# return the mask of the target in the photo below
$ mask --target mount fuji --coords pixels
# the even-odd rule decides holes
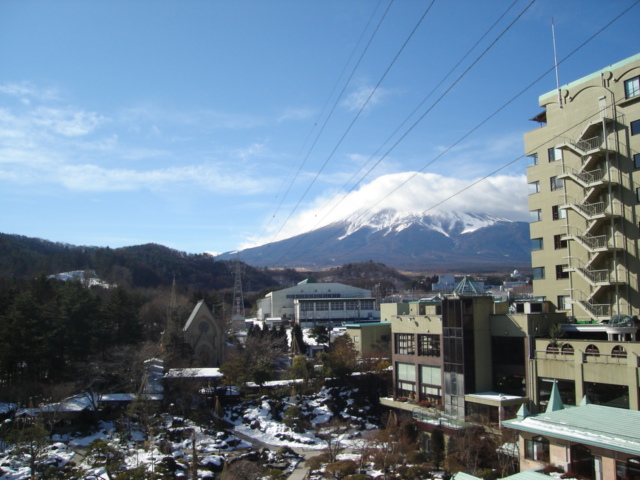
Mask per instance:
[[[239,257],[242,262],[259,267],[296,267],[318,269],[350,263],[372,260],[399,269],[422,271],[436,270],[453,272],[458,271],[526,268],[530,266],[529,224],[525,222],[513,221],[487,214],[453,212],[424,214],[409,213],[393,210],[384,210],[376,213],[356,213],[345,219],[291,238],[257,247],[221,254],[217,259],[231,259]]]

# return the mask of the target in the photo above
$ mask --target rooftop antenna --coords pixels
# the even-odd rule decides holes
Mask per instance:
[[[558,66],[556,46],[555,30],[554,20],[552,16],[552,37],[553,41],[554,59],[555,71],[556,81],[558,96],[558,104],[559,108],[563,108],[562,101],[561,92],[559,80]]]

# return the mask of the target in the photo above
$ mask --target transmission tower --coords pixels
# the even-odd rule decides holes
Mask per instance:
[[[240,328],[244,328],[245,314],[243,294],[242,283],[242,266],[238,256],[236,260],[234,294],[234,300],[232,312],[232,324],[235,329]]]

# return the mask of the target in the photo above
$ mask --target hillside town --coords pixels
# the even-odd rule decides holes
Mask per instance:
[[[126,250],[50,245],[24,238],[0,238],[0,480],[56,479],[115,480],[205,479],[212,480],[482,480],[640,480],[640,54],[618,61],[612,53],[612,64],[540,95],[538,105],[531,105],[532,129],[524,134],[523,147],[527,161],[530,263],[519,265],[521,225],[497,217],[474,215],[411,216],[387,211],[374,218],[380,224],[345,228],[324,241],[325,269],[310,269],[322,257],[290,258],[271,270],[267,266],[295,243],[295,254],[305,255],[302,240],[219,255],[186,255],[155,245]],[[365,259],[369,252],[348,253],[363,246],[338,242],[366,227],[382,236],[404,234],[407,247],[389,257],[399,259],[403,271]],[[438,256],[430,273],[410,271],[411,262]],[[429,253],[420,258],[420,244],[410,235],[429,229]],[[391,228],[383,222],[395,216],[406,224]],[[473,256],[467,272],[462,271],[463,254]],[[39,275],[28,268],[37,262]]]

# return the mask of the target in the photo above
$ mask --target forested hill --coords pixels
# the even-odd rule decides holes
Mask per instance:
[[[155,244],[149,244],[115,249],[99,247],[76,246],[17,235],[4,234],[0,233],[0,278],[30,278],[42,274],[47,275],[76,270],[93,270],[104,281],[134,288],[153,288],[164,285],[170,285],[175,274],[176,284],[196,290],[218,290],[234,287],[235,262],[217,261],[207,254],[189,254]],[[275,286],[277,282],[264,271],[247,266],[243,266],[243,283],[248,282],[254,290]]]

